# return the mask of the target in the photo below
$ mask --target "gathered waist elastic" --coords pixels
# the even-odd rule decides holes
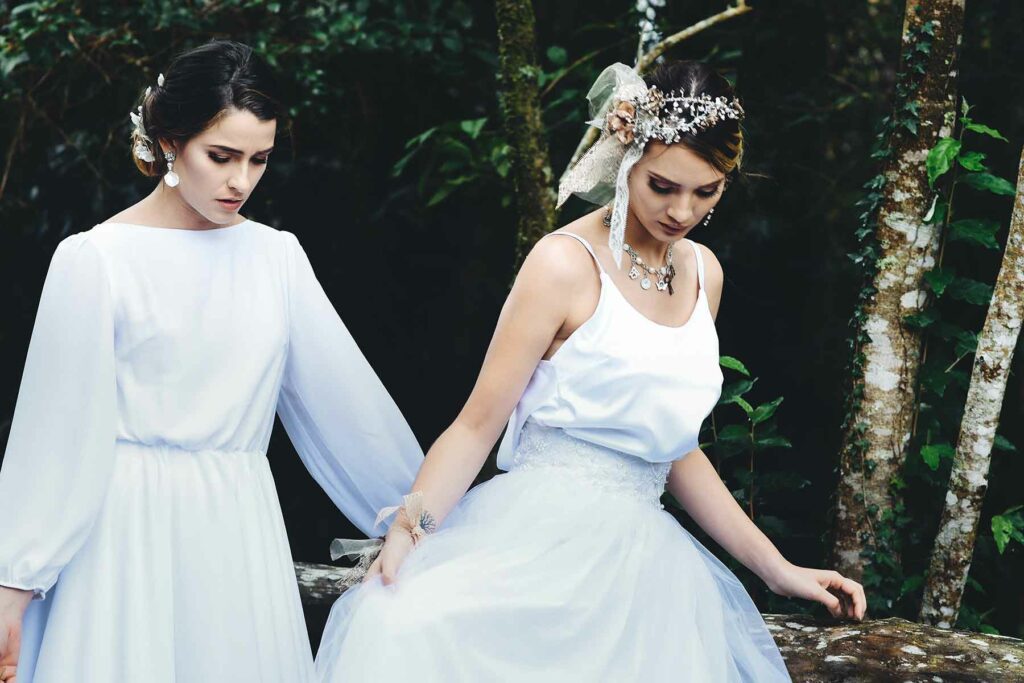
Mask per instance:
[[[254,455],[264,456],[265,452],[261,449],[202,448],[188,447],[182,445],[162,443],[147,443],[119,437],[116,441],[116,448],[120,451],[129,451],[172,454],[177,453],[185,455],[189,454]]]

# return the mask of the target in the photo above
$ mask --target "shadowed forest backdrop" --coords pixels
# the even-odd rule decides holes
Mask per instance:
[[[452,420],[470,391],[514,271],[516,226],[509,152],[497,101],[498,44],[493,2],[280,2],[241,0],[218,2],[0,2],[0,254],[0,286],[6,306],[0,333],[0,446],[6,439],[39,294],[56,243],[137,201],[153,183],[137,174],[130,159],[128,111],[178,50],[218,36],[250,43],[277,67],[291,95],[292,132],[280,138],[268,172],[243,213],[298,234],[327,293],[426,448]],[[830,513],[842,438],[853,313],[865,273],[855,257],[864,185],[880,171],[872,153],[894,97],[905,3],[896,1],[754,0],[750,12],[715,26],[669,50],[667,57],[707,60],[735,82],[746,109],[746,178],[729,189],[709,226],[691,235],[714,250],[726,273],[718,325],[722,354],[739,359],[757,381],[732,387],[771,416],[759,425],[752,475],[750,447],[727,439],[750,429],[737,404],[720,405],[708,427],[709,453],[741,503],[792,562],[826,567]],[[917,617],[923,580],[943,501],[972,357],[950,344],[952,358],[922,390],[919,427],[904,469],[906,507],[896,520],[902,563],[865,572],[870,616]],[[586,91],[599,71],[613,61],[635,62],[640,15],[632,2],[533,2],[545,139],[557,179],[584,132]],[[1024,502],[1024,392],[1018,356],[1008,384],[974,560],[957,626],[1024,637],[1024,547],[1018,506]],[[970,138],[993,175],[1014,180],[1024,131],[1024,5],[1012,0],[967,4],[956,91],[971,105],[971,116],[1006,136]],[[295,559],[322,563],[331,538],[354,533],[302,468],[282,430],[276,430],[270,453]],[[998,223],[996,250],[950,241],[943,261],[978,283],[994,283],[1010,214],[1011,198],[958,188],[957,214]],[[700,0],[657,8],[655,24],[666,35],[723,9],[725,2]],[[941,314],[965,329],[980,332],[988,298],[967,284]],[[814,611],[810,605],[781,599],[731,561],[763,612]],[[997,544],[991,527],[996,514],[1009,526],[1011,542]],[[315,643],[326,611],[310,607],[311,636]],[[560,215],[560,225],[589,208],[574,199]],[[680,513],[680,518],[710,549],[716,546]],[[745,380],[741,372],[726,369],[727,383]]]

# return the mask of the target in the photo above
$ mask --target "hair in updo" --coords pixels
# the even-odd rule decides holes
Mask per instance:
[[[721,96],[729,100],[736,96],[734,89],[726,78],[704,63],[691,60],[684,60],[662,64],[643,77],[648,87],[655,86],[663,93],[680,94],[684,96],[699,96],[705,93],[713,98]],[[682,134],[677,144],[683,144],[725,176],[728,184],[739,174],[744,148],[743,132],[737,119],[725,118],[715,124],[698,132]]]
[[[262,121],[283,120],[286,114],[280,98],[279,87],[269,66],[249,46],[233,41],[215,40],[177,55],[167,69],[162,87],[154,82],[148,95],[141,102],[144,127],[151,142],[141,141],[153,154],[155,161],[148,162],[131,155],[136,165],[145,176],[158,176],[166,173],[166,162],[159,144],[161,140],[183,144],[212,125],[232,108],[250,112]],[[140,140],[137,132],[133,131],[131,142],[132,151]]]

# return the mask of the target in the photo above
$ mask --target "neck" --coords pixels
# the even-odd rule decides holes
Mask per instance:
[[[625,243],[630,245],[646,263],[654,267],[665,264],[667,259],[667,253],[671,243],[662,242],[653,237],[647,229],[643,227],[631,209],[627,213],[627,218],[625,232]]]
[[[210,221],[194,209],[183,199],[178,191],[167,187],[161,180],[151,193],[144,201],[149,204],[149,210],[159,217],[157,222],[162,225],[201,230],[223,227]]]

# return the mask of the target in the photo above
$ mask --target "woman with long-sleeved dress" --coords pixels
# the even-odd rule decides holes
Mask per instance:
[[[296,236],[244,218],[238,213],[265,170],[282,112],[270,72],[249,47],[218,40],[180,55],[145,95],[133,117],[135,162],[148,175],[163,176],[153,193],[119,214],[60,243],[50,265],[38,310],[0,479],[0,682],[37,683],[307,682],[314,679],[313,662],[282,516],[266,453],[276,411],[309,472],[355,525],[369,533],[375,510],[409,487],[423,454],[409,428],[326,297]]]

